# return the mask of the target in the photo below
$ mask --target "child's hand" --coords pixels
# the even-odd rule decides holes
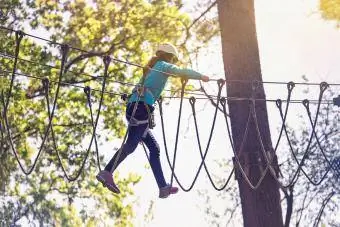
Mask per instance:
[[[203,82],[208,82],[209,81],[209,77],[207,76],[202,76],[201,79]]]

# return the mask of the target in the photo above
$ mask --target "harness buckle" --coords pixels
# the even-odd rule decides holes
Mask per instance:
[[[137,86],[136,89],[137,94],[141,97],[144,97],[145,87],[143,86]]]
[[[154,112],[150,112],[152,113],[149,113],[149,128],[152,129],[156,126],[154,114]]]

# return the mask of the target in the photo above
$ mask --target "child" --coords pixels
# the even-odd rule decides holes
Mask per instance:
[[[159,157],[160,153],[160,149],[158,144],[149,127],[149,116],[154,109],[153,105],[160,96],[168,79],[169,74],[172,74],[190,79],[194,79],[201,80],[205,82],[209,81],[209,77],[189,69],[182,69],[173,64],[178,60],[178,53],[176,48],[172,45],[168,43],[164,43],[159,46],[156,52],[156,56],[151,58],[144,72],[144,89],[134,89],[134,90],[128,101],[126,111],[126,117],[129,123],[128,133],[126,143],[115,154],[106,166],[96,177],[98,181],[99,181],[111,191],[115,193],[120,193],[120,191],[114,182],[113,177],[113,172],[124,159],[135,150],[140,141],[144,142],[148,148],[150,153],[150,165],[159,188],[159,198],[165,198],[178,192],[178,188],[167,184],[164,177]],[[134,115],[133,114],[135,105],[137,105]]]

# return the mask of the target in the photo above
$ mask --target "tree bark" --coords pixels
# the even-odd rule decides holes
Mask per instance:
[[[261,69],[256,31],[254,3],[253,0],[219,0],[218,7],[219,19],[221,30],[223,58],[224,62],[225,76],[227,80],[238,80],[227,84],[227,93],[232,135],[235,149],[243,167],[253,185],[258,182],[266,167],[266,162],[261,149],[260,142],[258,137],[254,118],[250,118],[250,123],[247,136],[242,151],[240,149],[244,135],[250,109],[250,101],[246,100],[242,101],[231,100],[228,98],[233,97],[265,99],[264,86],[260,83],[255,84],[255,91],[252,81],[262,81]],[[255,190],[251,189],[245,179],[241,174],[235,174],[238,182],[241,200],[244,226],[249,227],[279,227],[283,226],[282,212],[280,202],[279,186],[275,179],[268,171],[260,186]],[[255,109],[260,133],[264,146],[270,157],[276,157],[273,151],[268,119],[266,101],[255,101],[256,106]],[[274,159],[274,164],[277,170],[277,159]]]

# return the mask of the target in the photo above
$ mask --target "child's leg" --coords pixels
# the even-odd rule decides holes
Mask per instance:
[[[122,147],[122,148],[118,150],[107,165],[106,164],[105,170],[110,172],[113,173],[113,172],[122,161],[130,154],[135,150],[141,140],[147,129],[148,125],[146,122],[145,124],[133,125],[129,127],[129,129],[127,139],[125,143]],[[148,119],[148,113],[144,105],[145,104],[137,103],[137,108],[135,113],[134,118],[138,120],[144,120]],[[128,120],[129,120],[133,113],[133,109],[135,108],[135,103],[129,103],[126,110],[126,115]]]
[[[113,173],[113,172],[122,161],[130,154],[135,150],[141,140],[144,133],[147,127],[147,123],[142,125],[135,126],[131,126],[129,130],[128,135],[126,142],[122,147],[122,148],[118,150],[106,166],[105,170],[110,172]]]
[[[159,188],[162,188],[166,186],[167,185],[165,180],[161,165],[159,155],[160,157],[160,149],[158,144],[155,138],[151,132],[151,130],[148,130],[146,136],[143,138],[142,139],[148,148],[150,153],[150,164],[157,183]]]

